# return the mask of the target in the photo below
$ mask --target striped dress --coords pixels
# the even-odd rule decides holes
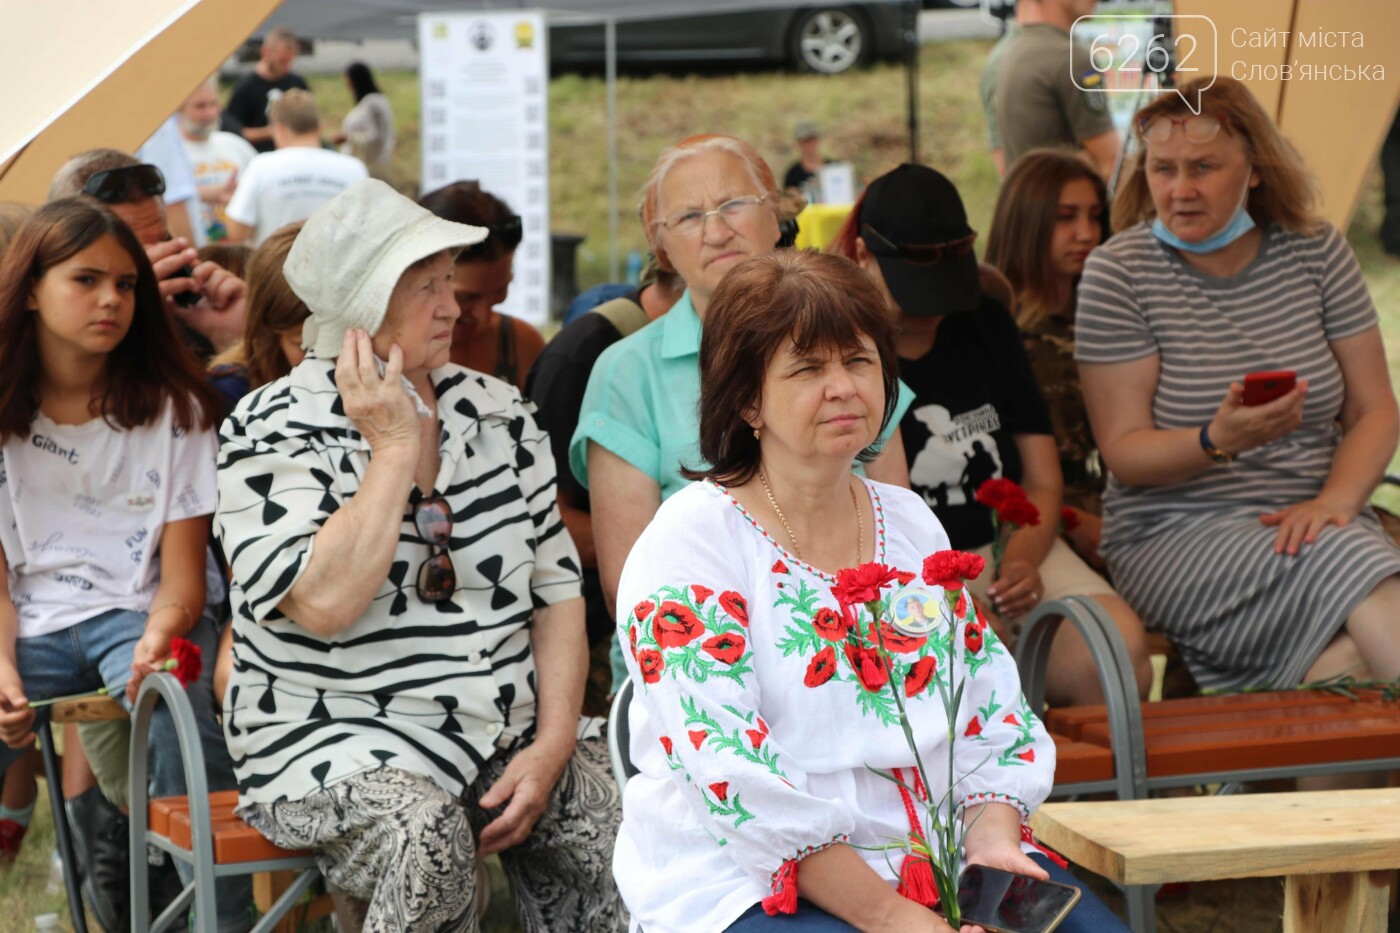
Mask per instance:
[[[1329,226],[1311,237],[1268,226],[1256,259],[1238,275],[1224,280],[1195,270],[1155,237],[1144,222],[1117,235],[1090,256],[1079,287],[1076,358],[1083,363],[1116,363],[1158,354],[1161,368],[1151,411],[1158,429],[1195,429],[1211,420],[1230,383],[1253,371],[1291,369],[1310,383],[1302,425],[1286,436],[1182,482],[1165,486],[1127,486],[1111,476],[1106,492],[1102,550],[1118,589],[1151,627],[1174,640],[1201,688],[1229,690],[1297,684],[1354,609],[1384,577],[1400,572],[1400,554],[1368,509],[1343,528],[1329,526],[1296,557],[1273,553],[1276,529],[1261,525],[1259,516],[1314,497],[1321,491],[1338,445],[1345,384],[1330,343],[1377,327],[1377,316],[1355,258],[1341,233]]]

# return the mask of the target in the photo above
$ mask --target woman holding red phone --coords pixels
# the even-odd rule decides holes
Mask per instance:
[[[1175,640],[1201,688],[1282,687],[1349,671],[1386,679],[1399,677],[1400,555],[1366,505],[1394,450],[1400,426],[1374,307],[1345,237],[1314,213],[1315,184],[1299,157],[1242,83],[1223,77],[1184,85],[1181,96],[1163,96],[1140,111],[1134,121],[1143,146],[1117,194],[1112,220],[1119,233],[1088,259],[1079,289],[1076,356],[1094,433],[1112,476],[1106,492],[1102,549],[1117,585],[1146,621]],[[1260,373],[1251,383],[1286,381],[1285,369],[1297,375],[1295,384],[1276,399],[1246,397],[1245,374]],[[1198,89],[1203,109],[1195,115],[1182,102]]]

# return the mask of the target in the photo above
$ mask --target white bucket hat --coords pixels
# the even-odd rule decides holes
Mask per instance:
[[[338,357],[347,330],[358,328],[377,334],[386,316],[391,295],[401,275],[411,264],[445,250],[456,250],[480,242],[489,235],[488,229],[443,220],[377,179],[368,179],[358,182],[317,209],[305,223],[289,251],[283,270],[287,283],[312,313],[303,326],[302,346],[322,360]]]

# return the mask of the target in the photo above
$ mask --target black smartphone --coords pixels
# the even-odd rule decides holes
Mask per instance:
[[[1060,925],[1081,897],[1081,890],[1071,885],[1048,881],[978,865],[971,865],[964,871],[959,881],[958,898],[963,923],[979,925],[990,933],[1048,933]]]
[[[190,290],[175,294],[172,299],[178,306],[186,308],[191,307],[199,303],[202,297],[200,292],[194,290]],[[178,271],[174,277],[193,277],[193,268],[187,266]]]

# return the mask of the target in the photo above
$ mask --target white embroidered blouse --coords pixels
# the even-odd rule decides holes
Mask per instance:
[[[912,784],[913,757],[900,725],[889,681],[904,697],[933,801],[947,791],[947,715],[937,686],[949,668],[967,683],[955,726],[956,793],[970,804],[993,801],[1017,807],[1024,821],[1049,793],[1055,768],[1055,747],[1022,695],[1014,661],[966,599],[953,625],[947,609],[930,636],[912,637],[882,626],[894,663],[888,670],[871,653],[869,617],[862,609],[852,628],[831,591],[836,581],[783,550],[722,487],[701,481],[665,501],[631,552],[618,587],[619,632],[636,689],[630,709],[631,757],[640,772],[626,787],[613,869],[636,931],[720,931],[774,891],[782,866],[835,843],[869,846],[905,843],[912,827],[898,786],[869,769],[900,770]],[[926,556],[949,547],[946,535],[924,501],[908,490],[865,480],[876,513],[874,561],[917,575]],[[856,850],[873,869],[894,886],[904,852]],[[946,600],[942,589],[925,586],[935,619]]]

